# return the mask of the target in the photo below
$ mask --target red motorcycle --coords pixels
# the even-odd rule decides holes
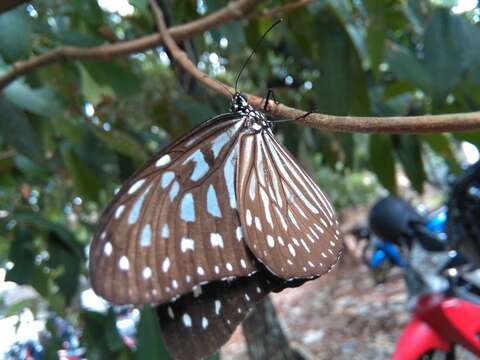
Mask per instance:
[[[403,259],[406,264],[403,268],[409,296],[407,304],[412,313],[411,319],[404,329],[397,343],[392,359],[399,360],[436,359],[455,360],[457,347],[462,347],[480,358],[480,269],[456,250],[448,250],[448,241],[446,236],[441,236],[431,231],[425,226],[426,222],[408,203],[393,197],[388,197],[378,202],[372,209],[370,215],[370,226],[372,231],[382,239],[394,242],[400,249]]]

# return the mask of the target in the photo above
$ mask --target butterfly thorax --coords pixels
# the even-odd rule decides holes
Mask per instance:
[[[242,93],[236,92],[232,98],[230,109],[231,112],[240,114],[246,118],[247,122],[246,126],[256,131],[263,129],[269,129],[271,126],[264,113],[255,110],[251,105],[249,105],[246,97]]]

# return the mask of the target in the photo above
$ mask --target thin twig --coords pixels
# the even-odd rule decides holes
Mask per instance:
[[[227,97],[231,97],[234,91],[229,87],[218,81],[212,79],[198,69],[191,61],[183,50],[177,45],[170,32],[166,26],[162,12],[155,0],[150,0],[150,5],[153,11],[159,33],[163,40],[164,44],[170,52],[172,57],[189,73],[195,78],[206,86],[212,89],[218,93]]]
[[[58,48],[28,59],[14,63],[9,70],[4,75],[0,77],[0,91],[17,78],[33,70],[59,61],[87,59],[106,60],[116,57],[136,53],[162,45],[162,38],[160,34],[156,33],[133,40],[91,47],[70,47],[72,46]],[[227,22],[243,18],[257,4],[257,0],[239,0],[230,2],[223,8],[209,15],[185,24],[173,27],[169,30],[172,37],[177,41],[181,41],[221,25]]]
[[[305,111],[292,108],[269,101],[269,114],[275,118],[290,119],[297,119],[298,123],[311,127],[326,130],[340,132],[375,133],[422,133],[467,131],[480,129],[480,112],[456,114],[413,116],[409,117],[400,116],[396,117],[371,117],[335,116],[317,113],[312,113],[304,118]],[[163,19],[163,15],[155,0],[150,0],[150,4],[154,13],[158,29],[165,45],[169,50],[173,58],[189,73],[209,88],[226,97],[231,97],[232,88],[220,82],[210,78],[199,70],[190,60],[184,51],[178,47],[167,28]],[[266,99],[253,95],[247,94],[249,103],[257,109],[262,110]]]

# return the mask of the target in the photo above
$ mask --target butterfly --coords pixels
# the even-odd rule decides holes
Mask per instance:
[[[237,91],[232,97],[230,112],[215,117],[202,123],[149,160],[125,182],[101,216],[90,250],[90,279],[95,292],[115,304],[155,304],[167,347],[175,359],[197,359],[212,353],[228,340],[234,330],[256,303],[272,291],[277,292],[316,278],[330,270],[337,261],[342,247],[335,212],[330,202],[314,181],[281,143],[277,141],[272,132],[272,121],[249,105],[245,96]]]

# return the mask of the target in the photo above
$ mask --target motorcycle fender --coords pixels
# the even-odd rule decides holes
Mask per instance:
[[[416,360],[421,356],[433,350],[439,350],[447,352],[451,349],[451,345],[426,323],[414,316],[404,329],[397,343],[395,351],[392,357],[392,360]]]

